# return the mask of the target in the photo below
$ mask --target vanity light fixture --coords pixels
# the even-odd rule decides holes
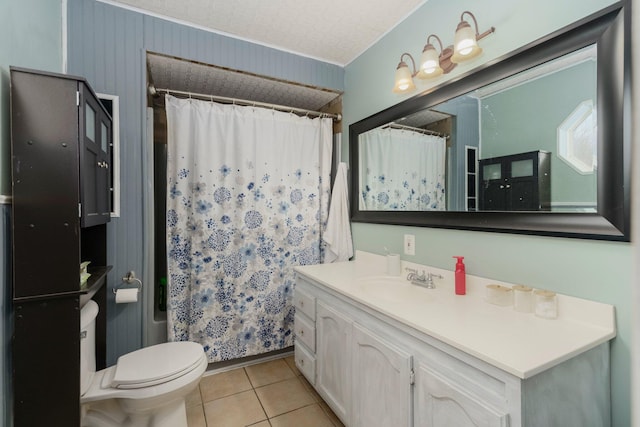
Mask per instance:
[[[453,52],[450,47],[444,49],[440,38],[434,34],[430,34],[427,39],[427,44],[424,46],[420,62],[420,69],[417,77],[424,79],[434,78],[451,71],[456,65],[449,60]],[[432,37],[436,39],[440,47],[440,53],[439,55],[430,40]]]
[[[408,53],[402,53],[401,58],[396,70],[395,77],[395,82],[393,90],[394,93],[404,93],[409,92],[415,89],[415,85],[413,81],[413,77],[419,72],[416,71],[415,62],[412,56]],[[413,71],[410,70],[407,64],[403,58],[407,55],[411,60],[413,67]]]
[[[470,11],[464,11],[461,15],[461,20],[457,27],[454,38],[454,52],[451,61],[455,63],[458,63],[475,57],[482,53],[482,49],[478,46],[477,41],[487,36],[495,31],[495,27],[493,27],[479,35],[478,25],[475,17]],[[475,26],[475,33],[468,22],[464,20],[465,13],[469,15],[473,21]]]
[[[393,93],[408,93],[416,88],[413,77],[417,77],[421,79],[431,79],[450,72],[455,68],[457,64],[480,55],[483,51],[476,42],[496,31],[493,27],[479,35],[477,22],[475,17],[470,11],[464,11],[461,15],[461,20],[457,27],[454,40],[454,45],[444,48],[441,39],[435,34],[428,35],[417,71],[414,59],[409,53],[402,53],[395,75]],[[475,32],[464,18],[467,13],[473,21],[475,26]],[[440,49],[440,55],[430,40],[433,38],[438,42]],[[412,71],[404,60],[405,56],[410,59],[413,66]]]

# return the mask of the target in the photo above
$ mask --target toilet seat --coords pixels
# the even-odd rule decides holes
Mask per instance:
[[[95,373],[89,387],[81,397],[82,404],[114,398],[121,399],[142,399],[155,398],[167,393],[172,393],[199,380],[206,369],[208,365],[207,357],[199,344],[187,342],[178,342],[160,344],[152,347],[160,347],[156,351],[161,352],[175,345],[182,347],[192,347],[196,345],[198,349],[198,355],[195,364],[185,365],[180,368],[167,369],[164,373],[169,376],[163,376],[159,368],[155,379],[145,378],[139,382],[129,382],[130,388],[113,386],[113,380],[116,372],[117,364]],[[148,359],[136,367],[131,363],[130,369],[146,369],[145,364],[161,365],[157,362]],[[193,354],[195,350],[185,350],[183,354]],[[137,384],[137,388],[130,387]],[[190,356],[185,356],[188,360]],[[168,373],[173,371],[173,375]]]
[[[169,342],[147,347],[124,355],[119,358],[112,374],[103,378],[103,387],[112,387],[120,389],[135,389],[157,385],[167,382],[179,377],[192,370],[201,363],[203,351],[201,345],[193,342]]]

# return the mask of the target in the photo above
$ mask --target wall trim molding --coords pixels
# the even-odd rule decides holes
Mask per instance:
[[[12,204],[12,196],[8,195],[0,195],[0,204]]]

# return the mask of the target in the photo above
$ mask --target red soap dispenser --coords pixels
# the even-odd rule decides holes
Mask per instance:
[[[457,258],[457,262],[455,268],[455,295],[466,295],[466,277],[465,266],[463,262],[464,256],[453,256],[453,258]]]

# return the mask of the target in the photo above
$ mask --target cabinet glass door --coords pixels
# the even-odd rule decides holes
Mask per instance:
[[[85,105],[85,136],[92,142],[96,142],[96,111],[92,107],[92,106],[87,103]]]
[[[502,178],[502,163],[493,163],[489,164],[483,166],[483,180],[496,180]]]
[[[511,178],[526,177],[530,177],[534,175],[533,159],[527,159],[523,160],[511,161]]]
[[[103,122],[101,122],[101,148],[104,153],[106,153],[109,151],[108,148],[108,140],[109,142],[108,133],[108,129],[107,125]]]

